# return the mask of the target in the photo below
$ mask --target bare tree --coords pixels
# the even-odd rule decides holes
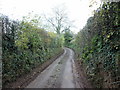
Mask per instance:
[[[64,32],[65,29],[69,27],[70,29],[70,22],[67,16],[67,13],[65,11],[65,7],[64,9],[60,7],[58,7],[60,8],[57,7],[53,8],[53,15],[52,16],[48,18],[45,16],[46,20],[51,24],[57,34],[62,34],[60,33]]]

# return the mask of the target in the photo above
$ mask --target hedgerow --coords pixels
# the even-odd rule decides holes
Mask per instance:
[[[82,61],[85,66],[88,77],[94,87],[112,87],[112,88],[120,86],[120,2],[107,2],[109,3],[105,3],[99,8],[95,11],[94,16],[89,18],[85,27],[77,34],[74,44],[74,48],[76,52],[79,59],[82,60]]]
[[[63,46],[63,36],[59,36],[55,33],[46,31],[44,28],[41,28],[38,16],[31,19],[30,17],[26,17],[21,21],[15,21],[11,20],[6,16],[3,15],[1,16],[2,20],[2,56],[3,66],[2,79],[3,77],[2,83],[3,81],[3,86],[10,82],[14,81],[19,77],[29,72],[34,68],[48,60],[52,57],[59,53],[62,50]]]

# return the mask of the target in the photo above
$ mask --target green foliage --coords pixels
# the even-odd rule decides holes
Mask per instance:
[[[64,36],[65,41],[64,44],[66,47],[70,47],[72,44],[73,36],[72,32],[68,31],[65,31]]]
[[[85,66],[86,66],[86,72],[88,76],[94,87],[118,87],[120,84],[118,83],[113,85],[112,83],[115,82],[119,81],[119,79],[115,79],[119,77],[120,73],[120,60],[119,55],[120,57],[120,50],[119,52],[120,46],[120,12],[119,14],[120,8],[120,3],[118,2],[114,3],[112,2],[110,3],[105,3],[101,6],[103,7],[98,8],[95,13],[94,16],[89,18],[86,25],[77,35],[75,39],[75,46],[74,48],[78,57],[79,58],[83,61]]]
[[[35,16],[32,20],[30,16],[22,18],[24,19],[20,22],[18,22],[10,20],[9,19],[8,17],[3,16],[1,17],[3,21],[2,23],[3,25],[2,31],[3,29],[2,35],[3,33],[3,38],[2,36],[3,42],[3,46],[2,44],[3,52],[3,86],[10,82],[15,81],[17,77],[29,72],[34,68],[48,60],[52,57],[59,53],[62,49],[64,41],[64,40],[63,36],[59,35],[56,34],[52,32],[48,32],[42,28],[40,28],[40,24],[38,20],[39,20],[39,16]]]

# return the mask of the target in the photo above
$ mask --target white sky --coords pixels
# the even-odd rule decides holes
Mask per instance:
[[[87,20],[92,14],[93,9],[97,8],[99,5],[99,4],[94,6],[94,7],[91,8],[89,7],[90,3],[89,5],[89,0],[0,0],[0,13],[7,15],[11,18],[16,19],[20,19],[24,16],[28,14],[29,12],[34,11],[35,15],[36,14],[42,15],[40,14],[44,13],[46,14],[52,11],[52,7],[53,8],[58,5],[65,5],[68,12],[68,16],[70,19],[75,21],[74,24],[77,28],[73,28],[75,29],[71,31],[77,32],[81,29],[82,29],[84,25],[85,25]]]

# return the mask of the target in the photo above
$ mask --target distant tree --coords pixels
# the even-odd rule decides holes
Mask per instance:
[[[72,40],[73,40],[73,35],[69,28],[68,27],[65,31],[64,35],[65,45],[65,46],[69,46],[70,45]]]
[[[70,26],[70,22],[71,23],[68,18],[67,16],[67,12],[66,14],[65,9],[58,7],[60,8],[57,7],[53,8],[53,16],[48,18],[45,16],[46,20],[50,23],[50,26],[51,24],[57,34],[62,34],[60,33],[64,32],[64,31],[68,25],[69,26]]]

